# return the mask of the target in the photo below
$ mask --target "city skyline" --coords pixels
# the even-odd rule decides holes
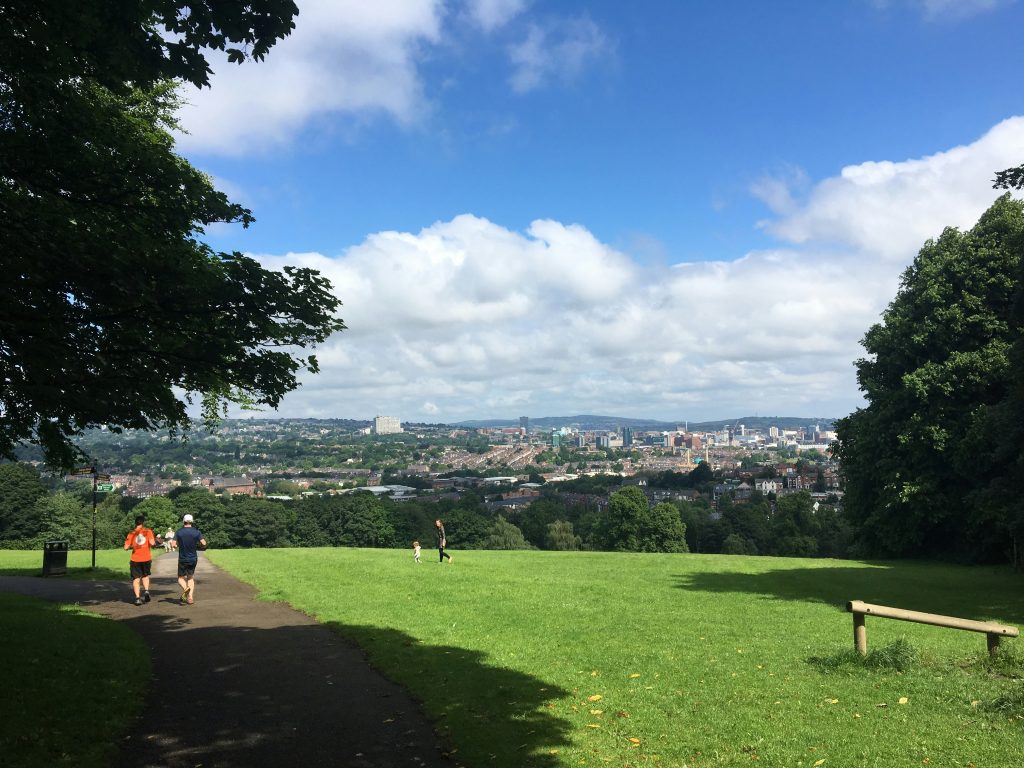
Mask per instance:
[[[401,412],[412,420],[455,422],[496,413],[627,412],[642,418],[708,420],[727,412],[809,412],[841,417],[862,404],[852,362],[864,353],[858,341],[894,297],[902,272],[924,242],[949,226],[970,227],[998,195],[990,186],[995,171],[1024,161],[1024,116],[1003,83],[1024,61],[1012,33],[1024,19],[1020,2],[904,0],[770,6],[526,2],[522,0],[429,1],[374,4],[301,2],[296,31],[260,63],[216,68],[212,90],[187,95],[180,149],[258,218],[249,230],[212,226],[206,236],[214,247],[251,253],[267,266],[311,265],[333,280],[348,329],[317,351],[322,371],[266,415],[297,416]]]

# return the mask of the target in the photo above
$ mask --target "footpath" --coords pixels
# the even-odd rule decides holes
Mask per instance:
[[[196,604],[181,606],[176,578],[177,556],[169,553],[154,560],[151,587],[152,602],[135,607],[127,572],[125,582],[87,582],[58,578],[0,577],[0,590],[73,603],[124,623],[140,634],[151,650],[153,674],[142,717],[124,738],[114,766],[128,768],[279,768],[283,767],[330,768],[453,767],[418,704],[406,690],[371,669],[362,651],[305,615],[282,604],[254,600],[256,591],[201,558],[196,574]]]

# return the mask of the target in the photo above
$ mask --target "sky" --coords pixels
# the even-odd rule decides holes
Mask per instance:
[[[995,171],[1024,162],[1024,105],[1022,95],[1024,0],[671,1],[417,0],[300,0],[295,30],[260,63],[215,61],[211,89],[185,91],[177,149],[257,217],[252,228],[213,224],[205,237],[218,250],[245,252],[274,270],[290,264],[316,268],[332,281],[347,328],[316,350],[321,370],[264,417],[370,418],[386,414],[415,422],[594,414],[691,422],[754,415],[841,417],[864,405],[854,372],[862,337],[896,295],[901,275],[924,243],[948,226],[969,229],[1000,193],[991,188]]]

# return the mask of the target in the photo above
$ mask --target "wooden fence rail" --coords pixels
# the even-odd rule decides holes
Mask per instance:
[[[856,600],[847,603],[847,611],[853,613],[854,641],[856,651],[863,656],[867,653],[866,616],[874,616],[982,633],[986,634],[988,648],[990,655],[996,655],[1002,637],[1018,637],[1020,632],[1017,628],[989,622],[983,622],[866,603],[862,601]]]

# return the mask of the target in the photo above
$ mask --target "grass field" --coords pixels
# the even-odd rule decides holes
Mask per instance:
[[[129,569],[128,565],[129,553],[119,549],[97,550],[95,570],[91,569],[92,555],[91,550],[73,550],[68,552],[68,578],[92,580],[128,579]],[[43,554],[41,550],[1,550],[0,555],[0,576],[39,576],[42,571]],[[161,553],[154,549],[154,557]]]
[[[119,737],[139,713],[150,678],[149,652],[140,638],[126,627],[78,608],[0,592],[0,642],[5,658],[0,705],[0,764],[22,768],[49,768],[56,765],[78,768],[104,768],[109,765]]]
[[[267,599],[285,600],[363,646],[376,666],[415,692],[462,764],[469,766],[808,766],[971,766],[997,768],[1024,765],[1023,639],[1004,641],[1005,651],[999,664],[988,663],[984,635],[880,619],[868,619],[868,646],[877,650],[905,638],[919,658],[903,671],[889,667],[868,668],[852,660],[852,618],[842,610],[847,600],[856,599],[966,617],[1024,624],[1024,578],[1004,570],[934,565],[718,556],[519,552],[456,552],[454,565],[413,564],[411,553],[385,550],[215,550],[210,559],[258,587]]]

